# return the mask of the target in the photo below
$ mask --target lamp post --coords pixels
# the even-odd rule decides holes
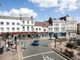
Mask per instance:
[[[52,36],[52,32],[49,32],[50,39],[51,41]]]
[[[34,36],[33,37],[34,33],[34,29],[32,27],[32,40]]]
[[[55,39],[55,43],[54,48],[56,47],[56,39],[58,38],[57,35],[57,34],[54,35]]]

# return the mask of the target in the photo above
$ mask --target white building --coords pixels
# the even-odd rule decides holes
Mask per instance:
[[[74,17],[65,16],[63,17],[58,18],[60,19],[55,19],[51,18],[52,20],[45,22],[35,22],[35,20],[31,17],[21,17],[23,16],[18,17],[4,16],[0,16],[0,35],[4,33],[7,33],[8,32],[12,34],[18,34],[16,35],[23,34],[27,35],[32,34],[39,34],[43,36],[48,34],[51,33],[53,37],[56,33],[58,37],[61,37],[66,36],[68,38],[77,36],[76,35],[77,27],[77,23],[75,19],[74,18]]]
[[[49,23],[47,22],[35,22],[35,25],[34,30],[36,33],[37,34],[43,36],[44,36],[48,34],[48,29]]]
[[[72,37],[76,37],[77,31],[77,22],[75,18],[73,17],[66,17],[66,37],[69,37],[67,38]]]
[[[74,18],[74,17],[65,16],[58,19],[54,19],[52,18],[51,17],[52,21],[48,21],[50,24],[48,27],[49,34],[50,32],[52,35],[52,36],[56,34],[58,37],[65,37],[66,35],[66,38],[76,37],[77,26],[77,22]],[[51,23],[51,22],[52,22],[53,23]]]
[[[29,33],[33,32],[33,28],[35,24],[34,18],[33,20],[31,17],[18,17],[4,16],[0,16],[0,34],[4,33],[8,33],[6,32],[13,34],[31,34]]]

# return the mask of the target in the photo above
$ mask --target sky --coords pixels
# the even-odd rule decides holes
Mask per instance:
[[[36,21],[44,21],[48,20],[49,17],[58,18],[64,16],[66,16],[68,14],[70,16],[76,17],[78,20],[79,22],[80,18],[80,0],[0,0],[0,15],[6,15],[15,16],[19,16],[21,14],[23,16],[27,16],[28,17],[33,16],[34,17]]]

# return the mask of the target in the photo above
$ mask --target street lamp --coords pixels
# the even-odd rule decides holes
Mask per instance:
[[[56,47],[56,39],[58,39],[58,38],[57,34],[54,34],[55,39],[55,43],[54,48]]]
[[[33,38],[34,32],[34,28],[32,26],[32,40]]]
[[[53,33],[54,32],[49,32],[50,40],[52,39]]]

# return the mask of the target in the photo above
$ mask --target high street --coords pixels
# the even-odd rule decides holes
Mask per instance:
[[[25,48],[22,52],[22,60],[67,60],[52,50],[50,46],[51,41],[49,40],[40,40],[39,44],[41,45],[37,46],[31,46],[29,41],[29,44],[26,49]]]

